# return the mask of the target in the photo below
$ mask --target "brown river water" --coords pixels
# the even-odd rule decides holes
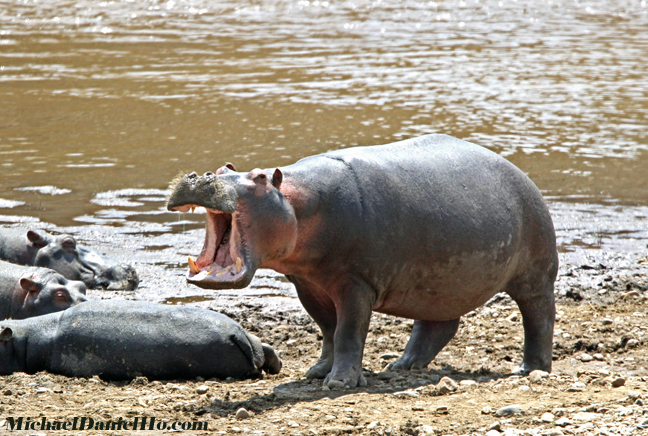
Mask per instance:
[[[144,279],[136,298],[169,298],[173,295],[208,295],[182,282],[187,254],[197,254],[201,245],[203,216],[166,213],[163,201],[168,181],[180,171],[208,172],[229,161],[240,170],[286,165],[304,156],[345,147],[386,143],[428,133],[445,133],[478,143],[501,154],[528,173],[545,195],[555,220],[563,262],[572,253],[595,264],[603,258],[620,265],[645,250],[648,239],[648,8],[647,0],[539,1],[470,0],[462,1],[271,1],[130,1],[0,0],[0,224],[38,227],[73,233],[88,245],[135,263]],[[263,270],[254,284],[290,293],[288,285],[275,275]],[[632,253],[626,260],[608,260],[621,253]]]

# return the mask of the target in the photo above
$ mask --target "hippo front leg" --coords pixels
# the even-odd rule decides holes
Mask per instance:
[[[361,279],[354,278],[352,282],[344,287],[339,294],[335,294],[335,299],[337,315],[337,325],[334,336],[334,360],[332,369],[324,381],[324,385],[333,388],[366,386],[367,382],[362,374],[362,360],[365,343],[376,294],[374,290]]]
[[[319,326],[323,337],[323,343],[321,355],[317,363],[308,370],[305,375],[308,379],[325,378],[332,369],[334,361],[334,338],[337,322],[337,318],[335,306],[332,300],[320,289],[313,284],[301,278],[288,275],[287,278],[295,285],[298,296],[302,304],[307,312]]]

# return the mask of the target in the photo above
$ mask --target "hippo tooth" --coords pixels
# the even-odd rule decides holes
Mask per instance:
[[[242,268],[242,261],[240,257],[237,257],[236,262],[237,273],[241,273],[240,272]]]
[[[200,272],[200,270],[195,261],[189,255],[188,259],[189,269],[193,274],[196,274]]]
[[[195,209],[195,207],[190,207],[191,213],[193,213]]]
[[[221,277],[225,272],[225,270],[222,270],[216,274],[216,277]]]

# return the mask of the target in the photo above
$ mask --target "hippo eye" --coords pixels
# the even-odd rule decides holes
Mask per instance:
[[[66,250],[74,250],[76,247],[76,242],[73,238],[69,237],[67,237],[63,239],[62,243],[61,243],[63,248]]]

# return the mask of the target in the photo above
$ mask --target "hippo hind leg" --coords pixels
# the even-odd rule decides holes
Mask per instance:
[[[439,322],[416,320],[413,327],[411,336],[401,357],[389,365],[389,369],[395,370],[400,369],[408,370],[413,369],[425,369],[438,353],[454,336],[458,330],[459,322],[459,318],[452,320]]]
[[[515,291],[507,292],[519,307],[522,317],[525,337],[524,342],[524,355],[521,367],[513,372],[521,374],[527,374],[536,369],[551,372],[552,360],[553,332],[555,317],[555,304],[553,280],[549,280],[540,285],[543,281],[531,282],[515,286]]]

